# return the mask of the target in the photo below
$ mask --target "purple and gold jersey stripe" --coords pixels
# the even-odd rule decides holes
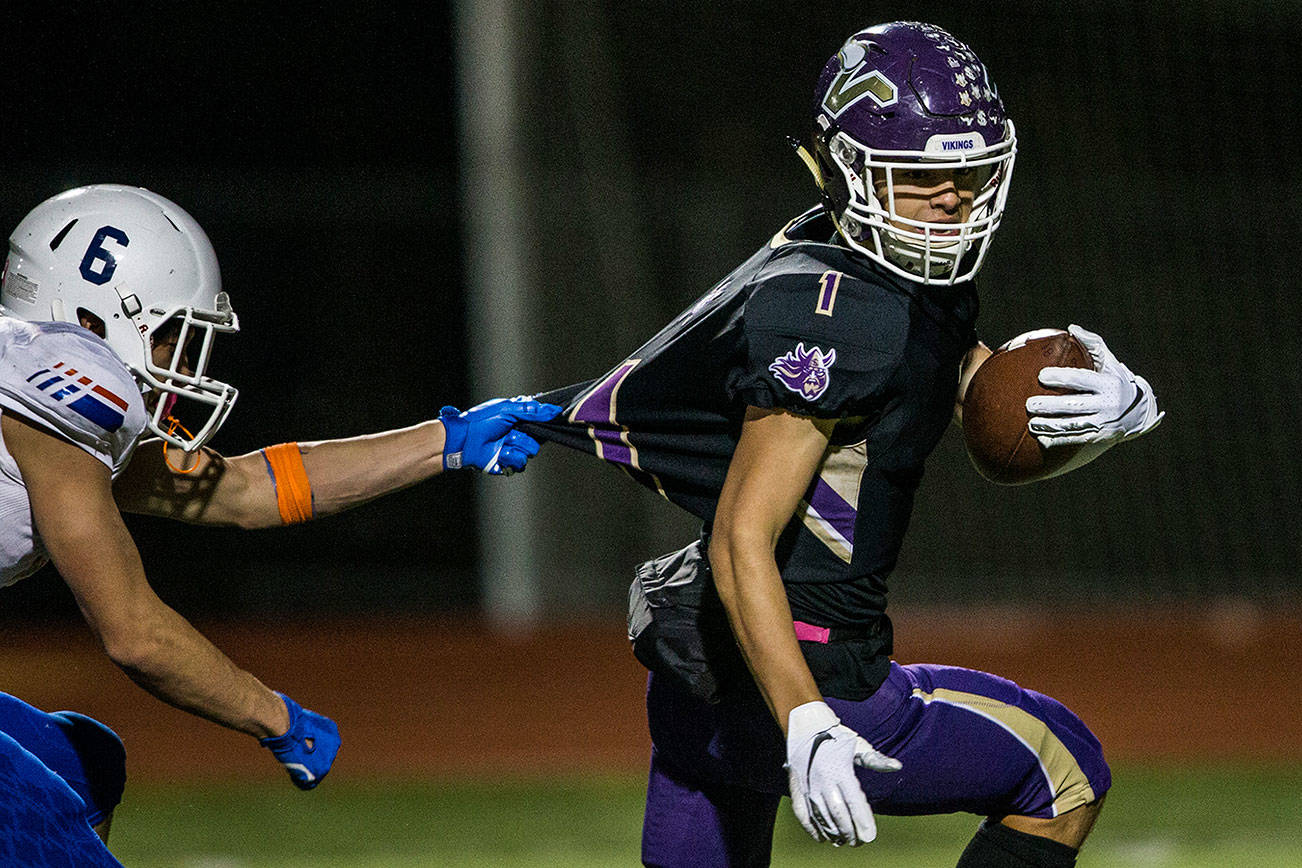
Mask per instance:
[[[593,387],[588,394],[578,401],[570,415],[570,422],[587,422],[589,435],[595,443],[597,457],[612,462],[638,468],[637,451],[628,440],[626,427],[616,423],[617,397],[619,389],[623,382],[639,363],[641,359],[629,359]]]
[[[853,555],[860,483],[866,464],[866,445],[862,443],[843,447],[831,447],[820,471],[811,484],[797,512],[805,527],[842,561],[849,564]]]

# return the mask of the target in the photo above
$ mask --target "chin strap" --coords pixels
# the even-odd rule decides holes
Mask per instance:
[[[163,440],[163,454],[164,460],[168,467],[175,472],[186,476],[196,471],[200,463],[199,455],[195,453],[195,460],[192,466],[187,469],[171,464],[168,452],[169,446],[168,440]],[[177,429],[189,439],[194,437],[175,417],[169,415],[165,417],[168,424],[167,433],[170,437]],[[191,454],[183,451],[183,455]]]
[[[822,190],[824,187],[822,174],[815,159],[806,146],[793,136],[788,136],[787,141],[793,148],[812,175],[819,189]]]

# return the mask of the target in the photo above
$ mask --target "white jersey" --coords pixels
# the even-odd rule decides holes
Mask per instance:
[[[0,315],[0,414],[15,414],[71,442],[102,461],[115,479],[126,467],[146,424],[146,411],[140,389],[128,368],[107,344],[87,330],[76,325],[52,322],[32,323]],[[37,570],[49,560],[33,524],[27,491],[16,464],[0,438],[0,587],[7,586]]]

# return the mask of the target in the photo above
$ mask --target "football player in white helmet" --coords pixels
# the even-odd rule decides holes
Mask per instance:
[[[239,320],[222,288],[217,258],[203,230],[189,214],[165,198],[145,189],[106,184],[71,190],[47,200],[27,215],[12,234],[1,303],[8,316],[34,322],[51,321],[79,324],[95,332],[127,366],[143,393],[163,400],[150,400],[146,426],[155,436],[190,452],[207,442],[225,420],[238,395],[236,388],[205,376],[216,335],[238,332]],[[203,411],[193,434],[184,433],[171,415],[180,400]],[[154,352],[164,346],[173,348],[170,354]]]
[[[134,186],[96,185],[68,191],[37,206],[12,233],[0,294],[0,572],[1,588],[53,561],[108,656],[138,684],[167,703],[261,739],[301,789],[312,789],[329,770],[340,742],[334,722],[273,691],[231,661],[152,591],[120,512],[131,511],[198,523],[253,528],[295,523],[332,514],[427,479],[445,469],[477,468],[496,475],[523,469],[539,443],[511,427],[518,421],[550,419],[560,408],[523,398],[491,401],[463,413],[445,406],[438,417],[409,427],[345,440],[283,444],[227,458],[204,446],[229,415],[238,391],[206,373],[217,336],[238,331],[239,320],[221,284],[215,252],[191,215],[162,196]],[[117,865],[90,829],[104,832],[122,790],[123,751],[117,737],[96,722],[68,712],[48,715],[14,698],[0,696],[0,781],[0,832],[15,853],[61,847],[71,865]],[[34,817],[59,818],[63,839],[25,834]]]

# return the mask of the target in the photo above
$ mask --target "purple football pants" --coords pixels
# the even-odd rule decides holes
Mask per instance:
[[[886,682],[866,701],[826,700],[842,721],[886,754],[900,760],[904,768],[896,773],[857,772],[874,812],[886,815],[935,814],[962,811],[984,816],[1012,814],[1050,818],[1102,797],[1112,781],[1098,741],[1078,717],[1057,701],[994,675],[961,668],[923,664],[892,666]],[[653,744],[642,845],[643,863],[655,866],[768,866],[779,797],[787,794],[784,738],[757,692],[751,691],[709,706],[653,675],[648,684],[648,718]]]

